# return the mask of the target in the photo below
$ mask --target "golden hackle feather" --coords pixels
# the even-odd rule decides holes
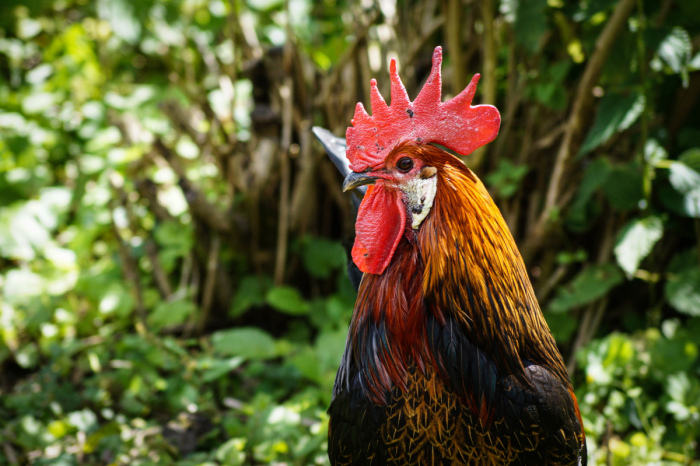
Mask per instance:
[[[368,319],[386,326],[387,342],[375,355],[377,359],[370,369],[370,389],[377,401],[393,386],[403,387],[408,363],[413,360],[421,367],[435,361],[427,347],[427,336],[424,332],[424,314],[431,311],[440,322],[449,313],[455,317],[470,340],[493,356],[500,371],[518,376],[523,372],[522,359],[549,367],[563,383],[570,384],[567,374],[554,340],[542,315],[517,247],[499,211],[483,184],[459,159],[433,146],[421,145],[401,145],[394,150],[419,157],[437,169],[438,187],[433,208],[413,240],[403,241],[395,253],[393,262],[382,275],[365,274],[358,296],[351,332],[365,329],[360,323]],[[360,335],[354,334],[358,346],[362,344]]]

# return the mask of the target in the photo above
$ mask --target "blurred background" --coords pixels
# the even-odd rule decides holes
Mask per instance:
[[[277,465],[326,464],[327,409],[355,297],[346,272],[346,248],[353,243],[354,219],[349,197],[341,193],[342,180],[310,132],[318,124],[343,137],[357,101],[368,103],[371,77],[389,98],[388,61],[395,57],[410,96],[415,97],[427,76],[434,46],[445,48],[443,99],[462,91],[474,73],[482,74],[475,102],[496,104],[504,119],[498,139],[464,159],[488,186],[517,240],[545,315],[567,363],[581,407],[592,464],[700,464],[700,2],[680,0],[453,0],[344,2],[300,0],[2,0],[0,14],[0,464],[80,465],[84,464]]]

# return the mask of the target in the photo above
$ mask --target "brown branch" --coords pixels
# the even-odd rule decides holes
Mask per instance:
[[[466,86],[465,74],[466,70],[466,64],[462,50],[462,46],[461,35],[463,30],[462,17],[462,12],[463,8],[460,0],[447,0],[445,28],[446,32],[446,41],[450,51],[450,59],[452,63],[451,72],[452,80],[452,93],[456,95]]]
[[[440,15],[435,17],[424,27],[421,35],[416,37],[410,45],[404,63],[410,64],[415,63],[418,55],[425,47],[432,37],[445,23],[445,15]],[[467,63],[470,56],[469,52],[462,55],[466,58],[464,63]]]
[[[354,40],[338,60],[333,70],[325,79],[322,85],[322,88],[314,102],[314,106],[320,106],[326,101],[336,85],[346,65],[354,59],[358,51],[359,46],[365,43],[365,40],[371,26],[375,23],[379,16],[378,9],[374,9],[370,14],[365,23],[358,28]]]
[[[569,267],[561,265],[556,268],[554,272],[552,273],[544,284],[536,290],[536,294],[538,302],[542,303],[547,299],[554,288],[564,277]]]
[[[287,250],[289,219],[289,195],[291,179],[289,156],[289,148],[291,144],[292,122],[292,108],[293,102],[291,77],[287,76],[284,80],[284,83],[280,89],[280,95],[282,102],[282,132],[280,144],[281,183],[280,188],[279,214],[277,242],[274,278],[276,286],[282,284],[284,278]]]
[[[21,464],[19,462],[18,456],[13,448],[11,443],[6,441],[2,442],[3,451],[8,462],[13,465]],[[7,437],[7,431],[3,431],[3,437]]]
[[[174,221],[175,219],[169,212],[168,210],[159,203],[157,196],[157,184],[151,180],[152,179],[148,179],[138,180],[135,183],[135,187],[141,198],[148,202],[148,209],[151,211],[158,221],[163,222]]]
[[[192,184],[186,176],[185,170],[180,160],[163,142],[160,138],[155,138],[154,147],[157,151],[168,163],[179,178],[179,184],[188,203],[192,215],[206,225],[219,232],[225,234],[230,232],[231,227],[226,214],[207,200],[205,196]]]
[[[602,319],[603,314],[607,306],[607,297],[603,297],[597,301],[592,303],[585,309],[576,339],[575,339],[567,365],[567,369],[571,375],[576,368],[576,361],[575,356],[579,349],[587,345],[593,339]],[[598,264],[604,264],[609,261],[614,247],[616,226],[619,222],[616,218],[610,217],[606,224],[604,233],[598,250],[599,252],[595,262]]]
[[[156,245],[154,241],[150,239],[145,241],[144,248],[147,256],[151,264],[154,280],[162,298],[166,298],[172,295],[173,291],[169,281],[168,277],[163,268],[158,257]]]
[[[316,185],[315,181],[318,159],[312,151],[312,139],[309,122],[306,120],[302,123],[299,135],[300,140],[299,163],[299,171],[296,177],[295,186],[291,198],[291,217],[290,222],[293,228],[303,232],[308,226],[310,222],[316,195]]]
[[[205,281],[204,285],[202,303],[200,309],[197,327],[197,334],[202,335],[206,325],[211,307],[217,275],[217,271],[220,248],[220,237],[216,234],[214,234],[208,256],[207,260]]]
[[[577,89],[562,141],[559,148],[545,199],[545,204],[529,242],[527,249],[531,251],[538,248],[542,243],[547,232],[547,225],[552,215],[557,208],[560,193],[564,180],[564,174],[568,171],[576,148],[580,140],[591,103],[590,94],[602,71],[603,66],[614,45],[615,40],[626,24],[627,19],[635,6],[636,0],[621,0],[617,5],[608,21],[597,39],[593,53],[589,60]]]
[[[109,178],[110,183],[116,195],[110,202],[110,224],[118,246],[118,253],[122,266],[122,271],[127,282],[131,283],[131,289],[135,297],[137,314],[137,320],[136,329],[138,333],[142,335],[146,333],[146,312],[143,297],[143,292],[140,281],[138,267],[114,219],[114,212],[119,204],[124,205],[126,201],[125,194],[123,187],[123,179],[117,173],[113,172]]]
[[[491,0],[483,0],[481,6],[481,13],[484,26],[483,39],[483,76],[486,78],[481,81],[483,96],[480,103],[490,104],[494,105],[496,102],[496,87],[495,72],[497,64],[497,52],[495,40],[493,5]],[[482,146],[474,151],[468,158],[470,167],[475,170],[479,170],[484,160],[486,152],[490,150],[490,146]],[[455,93],[462,91],[455,89]]]

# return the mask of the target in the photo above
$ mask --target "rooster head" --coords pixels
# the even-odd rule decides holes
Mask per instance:
[[[412,145],[440,144],[460,154],[466,155],[495,138],[500,126],[500,115],[495,107],[488,105],[471,106],[479,76],[475,75],[465,90],[445,103],[441,102],[441,73],[442,49],[438,46],[434,52],[430,76],[416,99],[412,103],[397,73],[395,59],[390,63],[391,105],[387,105],[377,88],[376,80],[371,81],[371,117],[358,102],[352,124],[346,131],[348,157],[352,171],[345,180],[343,189],[348,190],[364,185],[373,185],[368,190],[359,208],[352,257],[357,266],[365,273],[382,274],[391,261],[393,255],[407,228],[418,229],[432,207],[438,186],[437,168],[431,165],[415,150],[408,150]]]

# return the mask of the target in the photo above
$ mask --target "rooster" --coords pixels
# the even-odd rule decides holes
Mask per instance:
[[[497,137],[501,118],[496,108],[488,105],[471,106],[479,76],[475,75],[468,87],[453,99],[441,103],[441,47],[434,49],[431,74],[415,101],[411,102],[391,60],[391,105],[386,105],[373,79],[371,83],[371,117],[360,102],[346,135],[349,170],[342,189],[367,188],[358,211],[352,259],[363,273],[329,412],[329,455],[332,465],[448,465],[473,464],[586,465],[585,436],[577,401],[559,351],[540,310],[519,251],[499,211],[479,178],[456,157],[433,144],[439,144],[460,154],[468,154]],[[337,143],[334,150],[326,145],[333,158],[342,159]]]

